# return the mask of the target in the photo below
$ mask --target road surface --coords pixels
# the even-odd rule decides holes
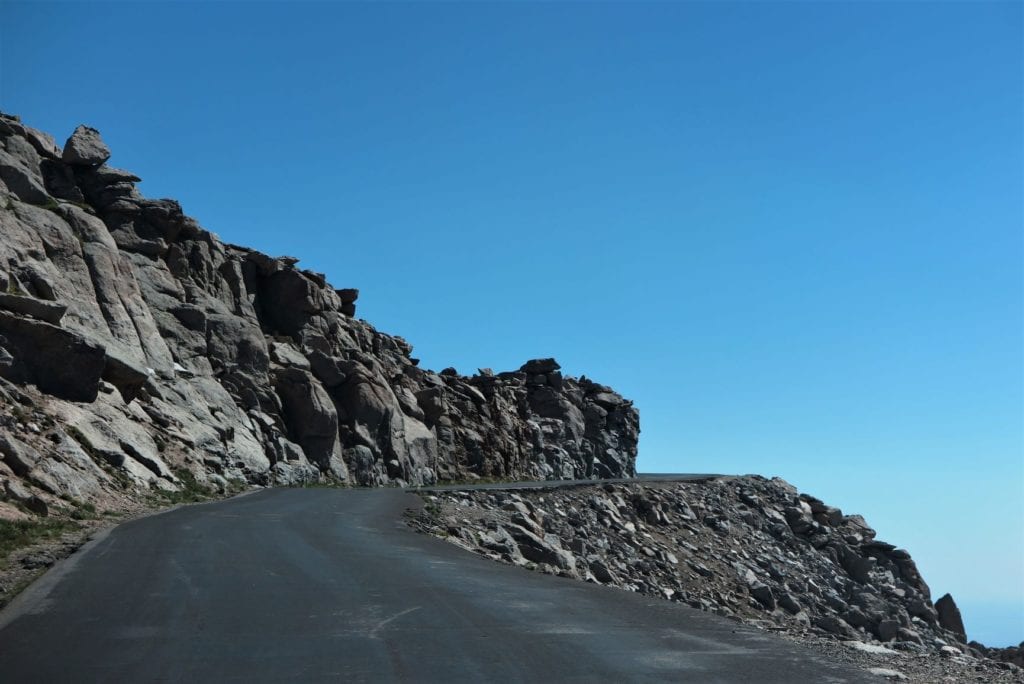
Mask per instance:
[[[401,490],[273,489],[221,502],[183,507],[120,525],[47,573],[0,614],[0,679],[6,684],[30,682],[702,682],[879,682],[866,673],[823,661],[801,647],[678,604],[495,563],[404,527],[401,514],[419,499]]]
[[[600,485],[609,483],[616,484],[627,484],[669,482],[702,482],[727,476],[715,474],[653,474],[641,473],[632,478],[623,478],[595,480],[591,479],[567,480],[542,480],[515,482],[442,484],[411,488],[410,491],[432,492],[430,491],[501,490],[546,489]]]

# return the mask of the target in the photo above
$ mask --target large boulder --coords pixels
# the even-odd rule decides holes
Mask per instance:
[[[84,125],[79,125],[67,140],[63,149],[62,159],[65,163],[74,165],[97,166],[107,161],[111,155],[109,148],[103,141],[98,130]]]
[[[7,367],[0,366],[0,371],[6,379],[16,382],[34,384],[43,392],[71,401],[90,402],[95,401],[106,362],[105,348],[74,332],[34,319],[0,311],[0,345],[13,356],[13,363]]]
[[[546,358],[542,359],[535,359],[527,361],[519,370],[530,375],[543,374],[559,370],[561,367],[554,358]]]
[[[59,325],[68,308],[66,304],[38,299],[36,298],[7,293],[0,293],[0,309],[31,316],[35,318],[55,325]]]
[[[102,378],[117,387],[125,401],[129,402],[134,399],[151,376],[151,370],[135,361],[121,351],[114,347],[108,347],[105,351],[105,365]]]
[[[37,450],[12,435],[0,435],[0,458],[17,476],[26,477],[42,458]]]
[[[573,555],[562,548],[558,538],[552,535],[541,536],[532,532],[517,524],[511,524],[505,529],[516,543],[521,554],[525,558],[536,563],[544,563],[572,573],[576,571],[575,559]]]

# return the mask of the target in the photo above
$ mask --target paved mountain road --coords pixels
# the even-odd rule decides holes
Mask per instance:
[[[122,524],[49,572],[0,614],[0,680],[7,684],[26,682],[326,682],[359,681],[492,682],[879,682],[868,674],[825,662],[801,647],[678,604],[498,564],[405,528],[400,515],[419,500],[400,490],[273,489],[221,502],[186,507]]]
[[[547,489],[586,486],[609,483],[628,484],[666,482],[701,482],[728,476],[716,474],[651,474],[643,473],[631,478],[622,478],[595,480],[541,480],[517,482],[443,484],[412,488],[408,491],[430,492],[434,491],[491,490],[497,489],[506,490]]]

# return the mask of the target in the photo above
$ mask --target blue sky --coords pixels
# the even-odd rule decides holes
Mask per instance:
[[[510,369],[533,357],[555,355],[567,370],[613,385],[641,408],[641,470],[774,474],[874,524],[882,538],[910,549],[936,595],[951,591],[963,610],[970,637],[1000,646],[1024,640],[1024,395],[1022,271],[1022,15],[1020,3],[278,4],[4,4],[0,5],[0,107],[64,139],[79,122],[98,127],[114,151],[111,163],[139,173],[145,194],[172,197],[224,240],[297,257],[340,287],[360,287],[359,313],[382,330],[404,335],[427,367]]]

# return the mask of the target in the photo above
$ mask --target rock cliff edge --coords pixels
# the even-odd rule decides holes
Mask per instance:
[[[0,403],[0,499],[42,510],[62,497],[88,501],[111,489],[180,488],[182,476],[222,488],[230,480],[293,484],[327,479],[359,485],[418,484],[478,478],[541,479],[632,476],[640,422],[632,404],[603,384],[563,376],[554,359],[531,360],[516,371],[462,376],[451,369],[435,372],[420,368],[409,343],[354,317],[358,290],[333,288],[321,274],[298,268],[296,258],[271,256],[223,242],[185,214],[175,200],[145,198],[136,189],[137,175],[106,165],[111,153],[96,130],[81,125],[61,148],[49,135],[26,126],[16,117],[0,114]]]

